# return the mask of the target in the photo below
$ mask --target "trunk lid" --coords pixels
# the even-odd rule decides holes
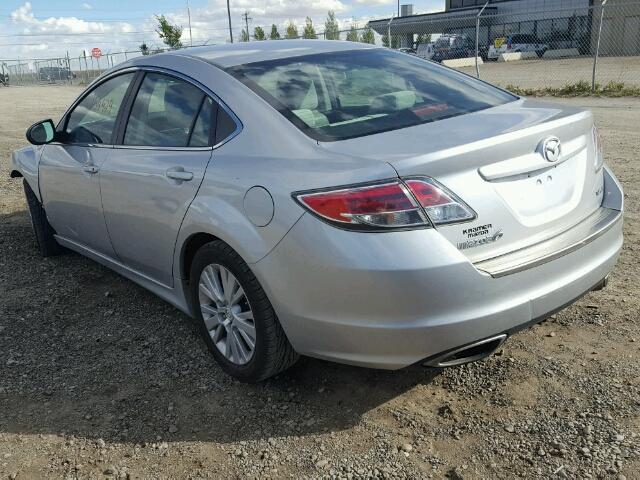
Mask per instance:
[[[592,132],[593,120],[589,111],[529,100],[521,99],[504,105],[465,115],[412,127],[344,141],[321,144],[325,148],[369,159],[386,160],[395,168],[400,177],[427,176],[434,178],[466,202],[477,214],[477,218],[469,222],[438,227],[438,231],[473,262],[480,261],[534,244],[558,234],[575,225],[595,211],[601,205],[603,180],[602,172],[595,173],[595,150]],[[559,158],[554,161],[546,160],[543,150],[544,140],[557,138],[561,145]]]

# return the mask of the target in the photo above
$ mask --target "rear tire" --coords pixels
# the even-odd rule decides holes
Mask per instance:
[[[225,372],[243,382],[258,382],[281,372],[293,365],[300,358],[289,342],[277,318],[276,313],[254,274],[238,254],[228,245],[219,239],[206,244],[198,250],[193,261],[190,274],[190,299],[202,336],[210,351]],[[235,363],[226,356],[214,340],[215,334],[211,328],[213,324],[219,325],[216,315],[210,313],[218,307],[214,302],[206,302],[208,320],[205,324],[202,305],[203,300],[200,285],[204,269],[210,272],[213,265],[220,271],[220,266],[232,275],[244,292],[244,310],[252,313],[255,332],[255,342],[250,359]],[[227,312],[227,318],[232,318],[229,314],[233,307],[229,302],[226,307],[221,308]],[[227,319],[227,328],[232,328]],[[226,317],[220,316],[221,321]]]
[[[38,247],[39,252],[42,257],[46,257],[58,255],[64,252],[64,248],[58,244],[54,237],[55,232],[49,223],[46,216],[45,210],[28,183],[24,179],[23,184],[33,229]]]

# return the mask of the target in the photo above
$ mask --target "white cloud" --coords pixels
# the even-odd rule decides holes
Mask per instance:
[[[79,19],[76,17],[50,17],[41,20],[36,18],[32,10],[32,6],[30,2],[26,3],[11,13],[12,22],[17,26],[24,28],[23,33],[70,33],[74,34],[83,33],[114,33],[129,32],[134,30],[133,26],[126,22],[111,23],[87,21]]]
[[[372,6],[388,5],[397,3],[396,0],[354,0],[354,3],[361,5]]]
[[[152,49],[164,46],[155,32],[157,24],[155,16],[150,14],[146,19],[135,21],[102,21],[84,20],[75,16],[57,16],[43,17],[34,12],[31,2],[27,1],[11,13],[8,20],[0,20],[0,30],[16,36],[5,43],[20,44],[3,47],[0,55],[4,58],[29,58],[64,57],[68,51],[70,56],[75,58],[94,47],[100,47],[104,54],[108,52],[136,51],[143,41]],[[289,21],[293,21],[301,34],[306,15],[311,17],[317,32],[323,32],[328,10],[334,10],[341,30],[347,30],[353,23],[363,28],[370,17],[351,18],[352,1],[373,4],[394,0],[313,0],[233,0],[231,4],[231,17],[234,40],[239,40],[241,29],[245,26],[241,16],[246,10],[251,18],[249,25],[251,35],[256,26],[262,26],[268,34],[272,24],[276,25],[282,37]],[[194,45],[226,43],[229,37],[226,0],[210,0],[204,7],[191,7],[191,28]],[[158,15],[164,13],[168,20],[183,27],[182,43],[186,45],[190,43],[186,6],[172,11],[157,11]],[[85,9],[93,8],[92,1],[79,4]]]

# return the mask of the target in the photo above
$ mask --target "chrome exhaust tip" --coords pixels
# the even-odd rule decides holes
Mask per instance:
[[[425,366],[441,368],[456,366],[476,361],[486,357],[493,353],[504,343],[507,338],[507,334],[502,334],[480,340],[453,350],[422,363]]]

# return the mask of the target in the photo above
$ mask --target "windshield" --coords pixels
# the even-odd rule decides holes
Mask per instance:
[[[334,52],[253,63],[233,67],[227,70],[259,95],[310,137],[322,141],[335,141],[378,133],[434,121],[488,108],[512,101],[517,97],[470,77],[412,56],[385,49],[367,49],[362,50]]]

